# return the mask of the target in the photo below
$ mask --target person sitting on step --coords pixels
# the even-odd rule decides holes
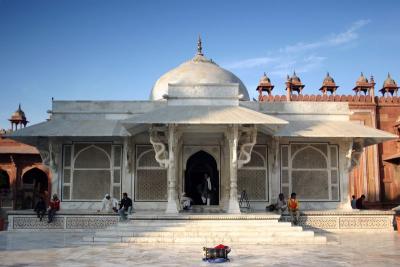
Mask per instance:
[[[286,201],[283,193],[280,193],[278,197],[278,198],[277,202],[275,206],[275,210],[280,214],[284,213],[287,209],[287,201]]]
[[[356,209],[366,209],[364,202],[365,198],[366,198],[365,195],[362,195],[361,197],[356,200]]]
[[[351,205],[352,209],[357,209],[356,204],[356,200],[357,202],[355,195],[352,195]]]
[[[191,207],[193,201],[192,198],[188,197],[185,192],[182,195],[181,201],[181,205],[183,210],[189,210],[193,207]]]
[[[46,204],[43,197],[41,196],[35,207],[34,211],[36,212],[37,216],[40,220],[41,222],[46,212]]]
[[[294,191],[291,195],[290,199],[288,201],[287,206],[291,217],[291,221],[294,225],[298,225],[300,217],[299,207],[299,203],[297,199],[296,198],[296,194]]]
[[[60,200],[58,198],[57,194],[54,194],[51,200],[50,201],[48,211],[48,223],[50,223],[52,222],[57,211],[59,211],[60,207]]]
[[[106,194],[104,199],[102,201],[102,207],[100,211],[111,212],[118,212],[118,200],[114,198],[111,198],[109,194]]]
[[[131,214],[132,212],[132,200],[129,198],[127,193],[123,193],[123,197],[120,202],[120,208],[118,211],[118,212],[120,216],[120,220],[123,221],[127,220],[127,214]]]

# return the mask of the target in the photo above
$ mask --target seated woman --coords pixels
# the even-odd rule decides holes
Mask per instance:
[[[187,196],[186,197],[186,193],[183,193],[182,196],[181,201],[181,205],[183,210],[190,210],[191,208],[192,202],[193,202],[192,198],[191,198]]]

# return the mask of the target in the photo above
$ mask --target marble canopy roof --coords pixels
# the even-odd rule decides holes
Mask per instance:
[[[14,138],[39,137],[87,137],[85,136],[95,137],[128,136],[130,135],[121,124],[119,120],[109,120],[105,119],[87,120],[89,119],[79,120],[75,119],[71,120],[59,118],[55,118],[48,121],[36,124],[16,131],[9,135],[9,137]]]
[[[293,102],[271,103],[260,103],[252,101],[241,101],[234,105],[176,105],[172,103],[180,103],[180,99],[164,101],[54,101],[51,120],[21,129],[5,136],[27,143],[37,137],[117,137],[130,136],[146,130],[152,124],[161,124],[212,125],[243,124],[255,124],[259,130],[273,136],[292,138],[343,138],[354,139],[366,146],[397,138],[396,135],[349,121],[349,109],[345,103],[299,103]],[[192,103],[201,102],[201,99],[193,99]],[[218,103],[219,99],[214,101]],[[186,99],[183,103],[187,103]]]
[[[218,106],[214,105],[210,106],[205,105],[193,106],[188,105],[184,106],[172,106],[170,105],[165,107],[148,112],[128,119],[122,123],[127,124],[186,124],[190,125],[195,124],[205,124],[209,125],[222,124],[252,124],[275,125],[286,125],[288,121],[269,115],[265,114],[246,108],[238,106]]]
[[[301,121],[291,121],[274,135],[280,137],[295,137],[318,138],[349,138],[358,139],[362,142],[364,146],[368,146],[397,138],[397,136],[393,134],[366,126],[350,121],[340,121],[305,120]]]

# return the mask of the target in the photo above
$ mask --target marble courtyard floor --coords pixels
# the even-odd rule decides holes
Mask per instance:
[[[195,266],[211,266],[215,265],[201,262],[202,254],[202,247],[195,245],[171,245],[165,246],[155,245],[119,244],[110,245],[87,245],[80,243],[85,233],[41,232],[0,232],[0,266],[66,266],[70,267],[79,266]],[[324,245],[289,246],[283,245],[246,246],[246,245],[233,246],[230,255],[231,262],[222,264],[215,264],[219,266],[344,266],[400,266],[400,235],[396,232],[384,233],[342,233],[328,234],[328,244]]]

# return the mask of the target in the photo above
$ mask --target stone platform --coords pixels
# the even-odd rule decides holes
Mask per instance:
[[[365,210],[339,211],[334,211],[305,211],[301,213],[300,224],[304,229],[308,229],[319,232],[352,231],[393,231],[394,211]],[[54,230],[77,231],[91,229],[104,229],[110,226],[118,223],[118,215],[85,210],[63,210],[57,213],[54,223],[48,224],[45,217],[41,223],[32,210],[8,211],[8,230],[13,231],[29,231]],[[281,217],[273,213],[260,212],[244,213],[237,215],[231,215],[223,213],[212,213],[208,214],[194,213],[181,213],[178,215],[167,215],[161,211],[138,211],[129,217],[130,219],[157,220],[190,220],[194,219],[199,220],[205,220],[211,218],[227,221],[240,219],[242,221],[247,218],[253,220],[278,220],[284,222],[288,222],[290,218],[287,214]]]

